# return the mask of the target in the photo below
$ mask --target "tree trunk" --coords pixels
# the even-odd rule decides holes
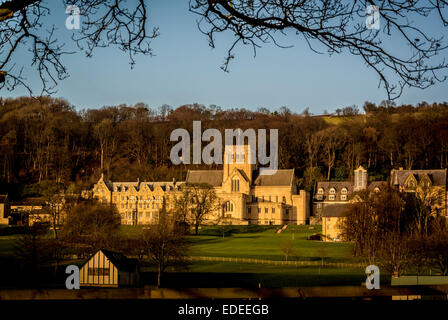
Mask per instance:
[[[157,285],[159,288],[161,283],[161,279],[162,269],[160,263],[158,266],[158,276],[157,281]]]

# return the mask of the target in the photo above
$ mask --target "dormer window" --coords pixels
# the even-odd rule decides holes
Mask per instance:
[[[347,188],[345,188],[345,187],[341,189],[341,194],[347,194],[348,191]]]
[[[380,188],[379,187],[375,187],[374,189],[374,193],[379,193],[380,192]]]
[[[334,195],[336,192],[335,188],[331,188],[329,192],[329,193]]]
[[[318,194],[324,194],[324,189],[323,188],[319,188],[318,190]]]

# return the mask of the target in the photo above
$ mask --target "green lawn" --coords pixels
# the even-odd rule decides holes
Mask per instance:
[[[320,260],[323,256],[326,262],[357,262],[352,256],[351,245],[346,243],[327,243],[319,241],[306,240],[309,235],[321,232],[321,226],[289,226],[286,230],[279,234],[274,233],[279,227],[245,226],[236,226],[222,237],[222,227],[204,227],[198,236],[193,235],[188,237],[191,242],[191,248],[190,255],[195,256],[239,257],[273,260],[284,260],[285,258],[281,249],[283,243],[290,243],[293,248],[293,253],[289,260],[301,260],[305,261]]]

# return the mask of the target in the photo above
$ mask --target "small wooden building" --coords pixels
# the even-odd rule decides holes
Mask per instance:
[[[137,286],[139,282],[139,269],[138,260],[128,258],[120,253],[107,250],[101,249],[89,258],[80,269],[80,286],[101,287]]]

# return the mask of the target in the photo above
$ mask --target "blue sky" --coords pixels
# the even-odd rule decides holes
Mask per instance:
[[[260,106],[273,110],[285,105],[297,113],[308,107],[313,114],[321,114],[325,110],[332,112],[337,108],[355,104],[361,108],[365,101],[379,102],[386,98],[385,91],[378,87],[378,79],[373,70],[367,68],[360,58],[347,55],[319,55],[309,50],[305,43],[297,39],[292,39],[293,49],[283,49],[268,44],[258,51],[255,59],[250,47],[240,47],[228,73],[223,72],[220,68],[232,38],[230,34],[219,36],[216,49],[210,49],[206,37],[197,30],[196,15],[188,11],[188,1],[182,0],[176,1],[152,0],[149,7],[150,25],[160,27],[160,36],[151,42],[155,57],[138,57],[136,66],[131,70],[127,55],[115,48],[99,49],[92,58],[86,58],[81,52],[64,58],[71,77],[59,83],[57,97],[64,97],[78,108],[97,108],[107,105],[145,103],[154,108],[166,103],[174,107],[189,103],[216,104],[223,108],[242,107],[254,110]],[[397,103],[440,102],[448,100],[448,81],[425,90],[407,89]],[[73,48],[69,31],[65,29],[66,13],[58,0],[58,5],[53,4],[51,17],[48,22],[57,25],[60,40],[66,43],[67,48]],[[2,96],[18,96],[27,94],[25,90],[17,90],[13,92],[1,92]],[[18,62],[30,66],[29,56],[23,52],[18,58]],[[430,28],[447,34],[447,29],[431,23]],[[29,76],[32,87],[39,87],[38,78]]]

